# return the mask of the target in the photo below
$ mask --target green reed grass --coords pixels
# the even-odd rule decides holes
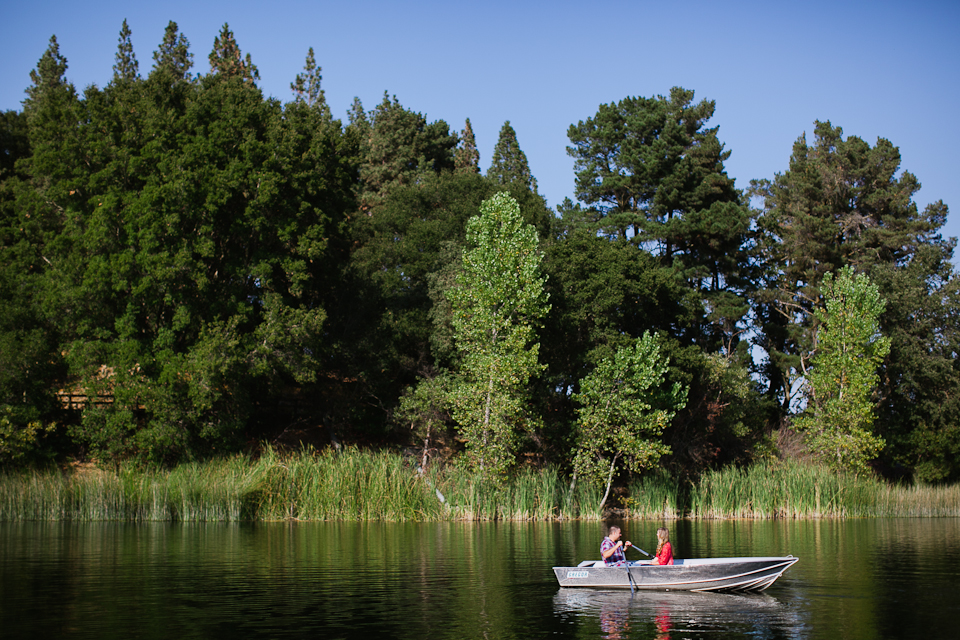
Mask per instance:
[[[757,464],[746,469],[732,468],[705,473],[689,491],[689,516],[695,518],[804,518],[960,516],[960,487],[900,486],[887,484],[873,477],[839,473],[822,466],[800,464],[795,462]]]
[[[908,514],[919,517],[960,517],[960,485],[952,486],[913,486],[909,487],[903,486],[885,487],[876,500],[873,516],[895,516],[903,514]]]
[[[257,462],[259,481],[253,494],[258,518],[265,520],[298,519],[303,520],[376,520],[395,521],[440,519],[444,514],[444,509],[425,479],[402,457],[386,453],[369,453],[350,449],[344,452],[329,451],[318,454],[308,451],[296,455],[282,456],[268,449]]]
[[[282,453],[267,447],[258,457],[240,456],[178,466],[169,470],[123,465],[116,470],[88,469],[71,472],[52,470],[0,474],[0,521],[41,520],[231,522],[250,520],[368,520],[393,521],[486,520],[600,520],[606,515],[597,510],[602,489],[580,483],[572,490],[557,468],[522,468],[508,478],[490,479],[457,465],[433,465],[422,474],[413,459],[386,452],[367,452],[354,449]],[[839,474],[822,467],[785,462],[707,472],[693,485],[683,485],[663,470],[643,477],[629,485],[625,517],[650,519],[697,518],[825,518],[848,517],[960,517],[960,487],[892,486],[873,478]]]
[[[79,472],[33,471],[0,475],[0,520],[150,521],[233,522],[244,520],[379,520],[384,521],[600,519],[602,513],[578,506],[598,504],[598,491],[580,486],[572,493],[556,468],[522,470],[498,483],[454,465],[442,468],[436,465],[421,474],[412,459],[385,452],[366,452],[355,449],[315,451],[307,450],[287,455],[267,447],[258,457],[238,456],[200,463],[187,463],[169,470],[123,465],[117,470],[86,469]]]
[[[95,469],[69,473],[57,470],[33,471],[0,476],[0,520],[149,521],[236,521],[243,518],[250,482],[243,459],[232,459],[203,464],[186,464],[169,471],[122,466],[116,472]]]
[[[645,519],[676,519],[684,516],[682,489],[679,482],[671,477],[665,470],[659,469],[654,472],[635,481],[629,486],[629,497],[624,501],[629,517]]]
[[[704,474],[690,493],[690,516],[700,518],[811,518],[861,516],[868,515],[872,510],[880,484],[877,480],[835,473],[824,467],[790,463],[759,464],[745,469],[729,468]]]
[[[597,488],[578,486],[571,490],[556,468],[551,466],[541,469],[524,468],[507,480],[486,478],[469,472],[457,466],[450,466],[436,473],[433,480],[449,504],[449,508],[458,519],[473,520],[536,520],[601,519],[603,514],[591,505],[599,504],[600,494]]]

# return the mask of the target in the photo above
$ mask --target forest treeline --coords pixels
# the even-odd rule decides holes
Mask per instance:
[[[308,441],[414,448],[427,457],[460,453],[500,474],[527,459],[561,468],[572,477],[662,466],[681,476],[783,456],[825,455],[813,437],[838,428],[831,451],[857,446],[880,474],[940,483],[960,478],[960,371],[958,367],[958,280],[951,263],[956,240],[941,235],[948,208],[941,201],[919,209],[913,198],[921,183],[901,167],[898,149],[882,137],[872,145],[824,121],[796,139],[787,170],[740,191],[724,169],[730,153],[710,123],[715,104],[685,89],[605,104],[568,129],[576,189],[555,211],[547,207],[509,121],[503,127],[484,174],[469,119],[461,130],[412,110],[389,95],[369,111],[356,99],[343,121],[332,116],[312,48],[286,102],[262,95],[257,68],[225,24],[209,55],[210,72],[197,75],[188,40],[171,21],[148,69],[141,70],[124,21],[110,83],[76,91],[55,37],[33,71],[22,110],[2,113],[0,156],[0,464],[13,468],[64,456],[105,460],[141,459],[169,464],[235,452],[294,433]],[[839,318],[853,308],[855,320],[874,318],[852,360],[870,364],[859,378],[829,359],[848,345]],[[842,313],[826,303],[849,301]]]

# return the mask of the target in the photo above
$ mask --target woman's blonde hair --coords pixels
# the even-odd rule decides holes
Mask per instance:
[[[664,544],[665,543],[669,542],[669,535],[668,530],[664,527],[660,527],[657,531],[658,544],[655,556],[659,554]]]

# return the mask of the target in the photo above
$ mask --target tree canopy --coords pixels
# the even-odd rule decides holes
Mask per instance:
[[[806,453],[831,455],[840,466],[935,483],[960,479],[960,298],[953,258],[956,240],[942,236],[947,204],[916,205],[919,179],[902,168],[898,147],[881,137],[872,145],[823,120],[795,141],[785,172],[753,181],[747,193],[737,189],[725,166],[731,155],[712,120],[716,103],[680,86],[656,97],[631,96],[600,106],[568,129],[574,168],[574,198],[548,209],[511,121],[504,122],[484,174],[470,114],[461,132],[388,94],[370,111],[356,98],[341,122],[327,103],[319,61],[311,47],[285,101],[262,94],[257,66],[224,23],[199,73],[188,40],[172,20],[144,72],[124,20],[108,85],[77,90],[69,80],[67,59],[53,36],[31,75],[22,110],[0,113],[0,431],[0,465],[25,465],[57,458],[139,459],[168,463],[236,452],[261,440],[402,447],[462,458],[495,474],[526,461],[553,465],[589,483],[665,467],[683,477],[775,455],[791,428],[807,434]]]

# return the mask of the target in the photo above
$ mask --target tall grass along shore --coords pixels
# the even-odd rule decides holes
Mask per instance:
[[[216,461],[181,465],[171,470],[148,470],[124,465],[116,472],[92,469],[64,473],[56,470],[0,474],[0,521],[41,520],[231,522],[249,520],[381,520],[385,521],[601,519],[602,514],[595,508],[579,506],[599,504],[600,491],[580,486],[572,492],[555,468],[522,470],[507,482],[485,481],[454,466],[420,471],[412,459],[389,453],[372,453],[355,450],[315,452],[309,451],[285,455],[268,448],[255,460],[244,455]]]
[[[806,465],[794,462],[758,464],[744,469],[732,468],[704,473],[696,484],[684,487],[664,474],[645,477],[631,484],[627,501],[632,516],[644,518],[744,518],[759,519],[782,518],[911,517],[960,517],[960,486],[943,487],[890,485],[872,477],[839,474],[822,466]]]
[[[349,450],[285,454],[267,448],[258,458],[239,456],[208,462],[181,465],[171,470],[144,469],[129,465],[113,471],[95,469],[16,472],[0,475],[0,521],[57,520],[218,522],[296,520],[381,520],[385,521],[601,519],[599,489],[579,485],[572,490],[556,468],[523,469],[504,482],[486,481],[457,466],[437,467],[421,472],[412,460],[395,454]],[[631,482],[623,501],[622,517],[650,519],[701,518],[807,518],[897,516],[960,517],[960,487],[914,487],[892,486],[871,478],[838,475],[823,468],[790,463],[778,463],[706,473],[696,484],[683,484],[661,471]]]

